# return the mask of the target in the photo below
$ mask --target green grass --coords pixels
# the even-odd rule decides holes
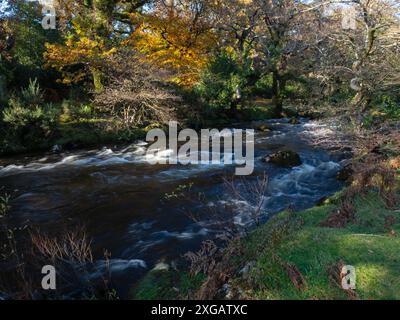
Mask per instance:
[[[200,274],[193,276],[186,272],[179,272],[175,270],[150,270],[147,274],[132,291],[133,298],[137,300],[162,300],[183,299],[187,298],[190,293],[199,288],[201,284],[204,280],[204,276]]]
[[[246,239],[244,260],[255,258],[256,263],[247,280],[239,278],[234,281],[246,288],[247,295],[253,298],[262,299],[349,299],[348,294],[330,279],[329,268],[341,261],[356,268],[357,286],[355,291],[359,299],[400,299],[400,211],[393,211],[386,209],[384,203],[378,195],[372,192],[367,195],[358,197],[355,202],[356,208],[356,218],[355,222],[342,229],[320,227],[319,223],[335,208],[335,204],[329,204],[293,214],[289,219],[289,213],[282,213],[254,232]],[[306,285],[301,289],[295,287],[289,277],[283,263],[289,263],[296,266],[304,277]],[[395,217],[396,222],[391,228],[397,233],[393,237],[385,227],[385,219],[388,215]],[[272,236],[275,231],[279,236]],[[271,245],[271,238],[276,239]],[[285,228],[278,228],[283,224]]]

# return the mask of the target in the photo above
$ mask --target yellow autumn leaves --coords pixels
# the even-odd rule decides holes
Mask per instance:
[[[80,81],[87,75],[83,69],[75,72],[66,68],[80,64],[90,67],[88,68],[97,68],[101,63],[102,59],[112,54],[116,51],[116,48],[107,49],[105,46],[104,41],[100,38],[92,40],[84,36],[77,38],[73,36],[68,36],[64,45],[46,43],[46,49],[45,58],[47,61],[47,65],[60,71],[63,77],[62,82],[66,84],[75,83]]]
[[[203,17],[199,18],[190,14],[186,10],[157,11],[132,14],[131,19],[132,32],[117,46],[128,46],[133,48],[145,58],[157,64],[162,68],[171,69],[173,76],[171,81],[183,86],[191,86],[197,81],[201,72],[207,64],[209,54],[215,44],[216,39],[211,27]],[[72,31],[65,39],[64,44],[47,44],[45,56],[47,62],[47,66],[52,67],[61,72],[64,83],[76,83],[85,78],[87,72],[78,68],[71,68],[71,66],[84,65],[90,68],[100,68],[101,63],[108,55],[112,54],[118,50],[115,44],[111,48],[109,39],[94,35],[92,30],[88,30],[86,27],[82,29],[79,24],[73,21]],[[79,69],[74,71],[71,69]]]
[[[199,75],[206,65],[208,60],[208,55],[215,43],[215,38],[211,30],[207,25],[201,24],[193,25],[190,20],[177,14],[173,14],[162,17],[152,16],[143,16],[137,29],[131,36],[131,43],[139,52],[143,53],[146,57],[162,66],[173,70],[175,75],[172,80],[180,85],[187,86],[193,85],[198,79]]]

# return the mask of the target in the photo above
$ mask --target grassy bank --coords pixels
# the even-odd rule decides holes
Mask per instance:
[[[254,232],[245,242],[245,260],[254,262],[254,266],[246,276],[238,277],[233,281],[248,298],[264,299],[400,299],[400,239],[398,235],[400,231],[400,211],[387,209],[381,197],[372,191],[355,199],[355,220],[343,228],[322,227],[321,224],[337,206],[331,203],[295,214],[282,213]],[[340,265],[351,265],[355,267],[357,279],[355,292],[344,291],[340,285]]]
[[[3,156],[40,151],[44,152],[52,150],[56,145],[59,150],[67,150],[91,147],[99,147],[112,144],[122,144],[145,138],[146,134],[149,129],[145,127],[130,129],[119,128],[119,124],[115,121],[98,118],[85,118],[69,121],[60,121],[57,117],[54,121],[53,127],[45,132],[37,135],[34,131],[26,130],[27,134],[20,134],[9,130],[0,140],[0,156]],[[5,132],[7,128],[0,128]]]

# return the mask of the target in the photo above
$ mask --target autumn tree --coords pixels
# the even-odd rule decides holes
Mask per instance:
[[[65,43],[61,45],[51,43],[47,44],[47,50],[46,57],[48,66],[55,68],[63,74],[63,83],[76,83],[86,78],[90,74],[96,91],[101,91],[103,86],[102,71],[106,59],[116,51],[121,42],[120,35],[125,33],[129,35],[132,31],[132,19],[148,0],[124,0],[120,1],[106,0],[83,0],[77,1],[61,0],[57,0],[56,7],[57,12],[60,12],[60,24],[63,28],[65,35]]]
[[[131,41],[135,48],[149,59],[156,62],[161,66],[174,71],[175,75],[172,80],[178,84],[185,86],[191,86],[197,81],[200,73],[206,65],[211,51],[217,41],[214,32],[213,34],[214,17],[212,10],[215,1],[209,0],[176,0],[162,1],[155,2],[152,8],[139,17],[139,26],[135,32],[131,35]]]

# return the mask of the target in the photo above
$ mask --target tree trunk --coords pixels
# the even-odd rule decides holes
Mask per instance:
[[[7,85],[6,78],[4,76],[0,75],[0,102],[4,102],[6,100],[7,96]]]
[[[230,112],[229,110],[230,115],[232,118],[236,118],[237,116],[237,107],[240,102],[241,102],[242,96],[241,89],[239,85],[236,89],[235,95],[230,104]]]
[[[285,84],[285,83],[280,77],[278,72],[277,71],[273,71],[272,76],[273,76],[272,91],[272,103],[274,107],[274,114],[279,117],[282,115],[283,109],[282,92],[284,88]]]
[[[353,111],[352,120],[354,126],[355,126],[356,130],[360,130],[362,125],[363,120],[363,116],[368,109],[370,104],[370,99],[371,101],[369,94],[364,90],[360,90],[355,96],[352,103],[352,107]]]
[[[94,67],[91,69],[93,80],[93,82],[96,94],[97,93],[99,93],[103,91],[102,75],[100,70]]]

